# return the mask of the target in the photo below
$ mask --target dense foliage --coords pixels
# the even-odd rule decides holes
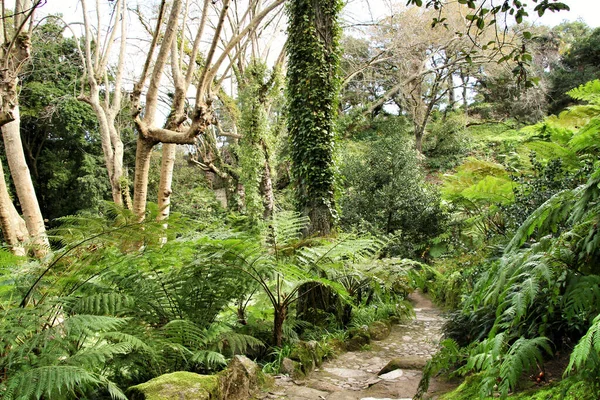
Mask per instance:
[[[339,25],[339,18],[342,2],[338,0],[317,1],[313,0],[293,0],[288,6],[289,24],[287,50],[289,59],[288,64],[287,96],[288,100],[288,126],[293,175],[299,210],[311,219],[311,232],[329,234],[337,214],[334,199],[334,167],[333,163],[335,130],[334,131],[340,81],[339,73],[340,53],[339,43],[341,32]]]
[[[129,101],[122,102],[113,122],[124,145],[124,167],[149,168],[144,196],[166,200],[169,208],[150,204],[135,216],[130,209],[106,202],[112,192],[103,158],[101,118],[76,97],[85,76],[80,49],[105,45],[69,37],[55,16],[44,20],[32,30],[32,60],[24,65],[20,79],[21,135],[24,153],[50,234],[51,250],[42,254],[27,240],[0,250],[0,399],[126,399],[127,388],[167,373],[181,370],[213,375],[235,355],[244,354],[261,364],[265,372],[277,374],[301,341],[317,340],[326,355],[335,353],[328,341],[338,341],[376,321],[410,317],[409,293],[418,288],[450,311],[440,350],[425,368],[418,395],[425,393],[429,379],[439,373],[467,378],[452,398],[506,398],[533,384],[540,395],[597,392],[600,373],[600,89],[600,32],[578,21],[552,27],[518,25],[499,44],[492,19],[508,13],[519,23],[527,15],[523,3],[504,1],[487,10],[481,2],[463,0],[443,7],[441,1],[409,1],[436,9],[431,12],[409,7],[367,28],[368,36],[342,35],[340,0],[294,0],[287,2],[288,36],[286,50],[273,67],[260,54],[262,27],[234,45],[240,53],[198,55],[194,62],[201,68],[214,57],[233,61],[210,79],[203,105],[193,106],[181,88],[165,90],[168,101],[184,93],[168,116],[171,137],[204,122],[203,131],[169,156],[154,138],[144,158],[133,153],[134,132]],[[15,176],[6,176],[8,190],[0,193],[0,223],[24,211],[15,197]],[[206,2],[226,15],[212,28],[245,32],[228,13],[230,2]],[[191,55],[194,43],[174,34],[171,66]],[[118,73],[107,65],[99,87],[113,100]],[[554,387],[542,380],[547,365],[564,372],[565,380]],[[562,2],[534,1],[538,13],[566,8]],[[182,64],[170,77],[179,82],[191,66]],[[123,200],[130,198],[126,176],[135,171],[123,171]],[[153,114],[137,103],[135,117]],[[205,79],[200,68],[189,79]]]

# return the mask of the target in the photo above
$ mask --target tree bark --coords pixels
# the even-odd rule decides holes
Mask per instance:
[[[262,194],[264,210],[263,214],[263,218],[266,220],[271,219],[274,209],[274,198],[271,168],[269,160],[269,155],[267,150],[266,145],[263,140],[262,146],[264,153],[265,160],[264,162],[260,188]]]
[[[145,138],[141,135],[138,135],[136,153],[136,159],[134,185],[133,211],[140,221],[144,219],[146,208],[146,204],[148,185],[148,180],[152,150],[156,143],[156,142]]]
[[[170,206],[172,190],[172,182],[176,153],[176,144],[163,144],[162,149],[161,169],[158,193],[158,201],[159,213],[156,220],[160,221],[165,220],[170,215]]]
[[[283,343],[283,325],[287,316],[287,306],[283,305],[276,305],[274,311],[274,317],[273,338],[273,342],[276,347],[281,347]]]
[[[26,162],[20,132],[20,123],[19,106],[15,105],[12,111],[14,121],[2,126],[2,132],[7,160],[28,232],[31,237],[35,256],[40,258],[46,255],[49,249],[49,244],[43,219],[32,181],[29,169]]]
[[[18,213],[9,195],[4,175],[2,163],[0,161],[0,227],[1,227],[4,239],[9,246],[13,254],[21,256],[27,255],[23,245],[27,240],[29,236],[25,222]]]

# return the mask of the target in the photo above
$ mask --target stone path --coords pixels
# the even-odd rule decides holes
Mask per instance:
[[[418,293],[413,293],[410,298],[414,305],[415,318],[393,327],[390,336],[384,340],[371,342],[370,350],[345,353],[334,359],[326,362],[305,380],[296,381],[286,376],[276,376],[276,384],[272,391],[264,395],[263,399],[323,400],[385,400],[412,399],[421,378],[421,370],[427,360],[436,352],[441,335],[441,330],[444,320],[439,309],[434,306],[427,298]],[[432,380],[429,391],[425,397],[434,399],[441,393],[451,390],[455,385],[441,381]],[[404,367],[378,376],[377,373],[393,359],[400,359]]]

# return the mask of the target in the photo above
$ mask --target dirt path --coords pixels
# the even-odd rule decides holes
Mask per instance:
[[[336,358],[325,363],[304,380],[296,381],[284,376],[277,377],[275,386],[271,392],[265,395],[264,399],[318,400],[382,400],[411,399],[414,395],[421,377],[421,368],[436,350],[441,336],[441,330],[444,320],[439,309],[434,306],[427,298],[418,293],[413,293],[410,298],[414,305],[415,318],[393,327],[389,337],[381,341],[372,341],[369,350],[345,353]],[[426,398],[437,398],[436,394],[442,393],[452,389],[454,385],[433,380]],[[393,359],[401,359],[404,367],[379,376],[376,374]]]

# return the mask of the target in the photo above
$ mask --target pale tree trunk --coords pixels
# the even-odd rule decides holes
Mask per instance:
[[[31,48],[30,37],[25,25],[27,21],[31,21],[35,8],[40,5],[40,1],[20,0],[15,3],[14,22],[14,34],[12,38],[4,37],[4,25],[2,26],[3,30],[4,43],[11,42],[3,47],[2,60],[3,67],[0,73],[0,89],[2,104],[0,122],[8,164],[24,218],[27,229],[36,257],[41,258],[49,252],[49,244],[42,215],[33,185],[29,169],[26,162],[20,132],[20,119],[17,90],[19,73],[22,67],[29,61]],[[19,219],[15,217],[14,207],[6,205],[5,210],[9,210],[3,216],[3,222],[16,224],[7,230],[10,241],[15,237],[11,232],[24,232]],[[4,204],[7,200],[7,192],[1,194]],[[5,215],[11,218],[4,219]],[[7,16],[3,14],[2,20]]]
[[[262,174],[260,188],[263,200],[263,204],[264,208],[263,217],[266,220],[271,219],[274,211],[274,198],[272,178],[271,168],[269,160],[269,155],[267,147],[264,141],[262,141],[262,145],[265,159],[263,167],[263,172]]]
[[[4,239],[9,246],[13,254],[21,256],[27,255],[23,245],[27,240],[29,236],[25,222],[18,213],[9,195],[4,175],[2,163],[0,161],[0,227],[1,227]]]
[[[161,173],[158,192],[158,201],[159,213],[157,218],[159,221],[164,220],[170,215],[170,202],[172,191],[172,180],[176,154],[176,144],[163,144],[162,150]]]
[[[141,222],[144,218],[146,209],[146,204],[148,184],[148,180],[150,165],[152,149],[156,144],[156,142],[146,139],[139,135],[137,141],[134,186],[133,212]]]
[[[158,143],[169,144],[193,144],[196,138],[203,133],[215,120],[212,109],[212,89],[215,79],[225,60],[241,41],[256,30],[260,22],[273,10],[283,4],[284,0],[275,0],[254,17],[249,23],[222,46],[220,57],[216,55],[222,40],[223,27],[231,0],[224,0],[218,3],[222,7],[215,25],[209,49],[204,59],[204,65],[198,77],[194,75],[198,53],[209,10],[213,0],[204,0],[204,10],[189,59],[185,78],[174,76],[176,89],[173,107],[174,121],[163,129],[156,126],[156,118],[158,102],[158,94],[164,69],[170,52],[173,65],[177,65],[175,69],[182,70],[179,63],[184,54],[183,49],[185,40],[181,41],[181,48],[172,50],[170,46],[175,46],[177,33],[182,31],[179,27],[179,19],[183,7],[182,0],[173,0],[164,30],[162,30],[167,2],[162,0],[156,26],[140,78],[134,86],[132,94],[132,115],[138,131],[137,156],[143,159],[136,159],[136,166],[134,188],[134,213],[142,220],[145,214],[150,152],[153,146]],[[182,126],[186,119],[182,107],[176,105],[177,101],[183,106],[185,102],[185,96],[193,79],[197,81],[194,109],[190,114],[191,123],[184,130]],[[144,87],[146,86],[145,103],[142,107],[141,98]]]
[[[7,160],[13,181],[27,228],[32,240],[34,248],[34,252],[37,257],[43,257],[49,251],[49,244],[45,228],[44,222],[34,188],[29,169],[27,165],[23,149],[20,132],[20,118],[18,104],[13,107],[13,116],[16,120],[2,126],[2,132]]]
[[[87,103],[91,106],[98,119],[103,153],[111,187],[112,198],[114,203],[129,208],[130,200],[126,180],[123,174],[123,160],[124,148],[119,130],[116,123],[116,117],[121,107],[122,95],[122,84],[127,35],[126,0],[118,0],[115,5],[116,15],[110,31],[110,36],[106,38],[104,46],[100,46],[100,30],[94,38],[88,18],[87,1],[81,0],[85,32],[84,50],[81,52],[84,69],[85,82],[89,88],[89,95],[84,94],[84,85],[78,99]],[[111,83],[108,79],[108,62],[116,33],[120,32],[120,46],[116,70]],[[101,97],[100,85],[102,81],[102,76],[104,81],[103,93]],[[96,10],[99,24],[101,18],[100,9]],[[93,41],[97,45],[92,47]]]

